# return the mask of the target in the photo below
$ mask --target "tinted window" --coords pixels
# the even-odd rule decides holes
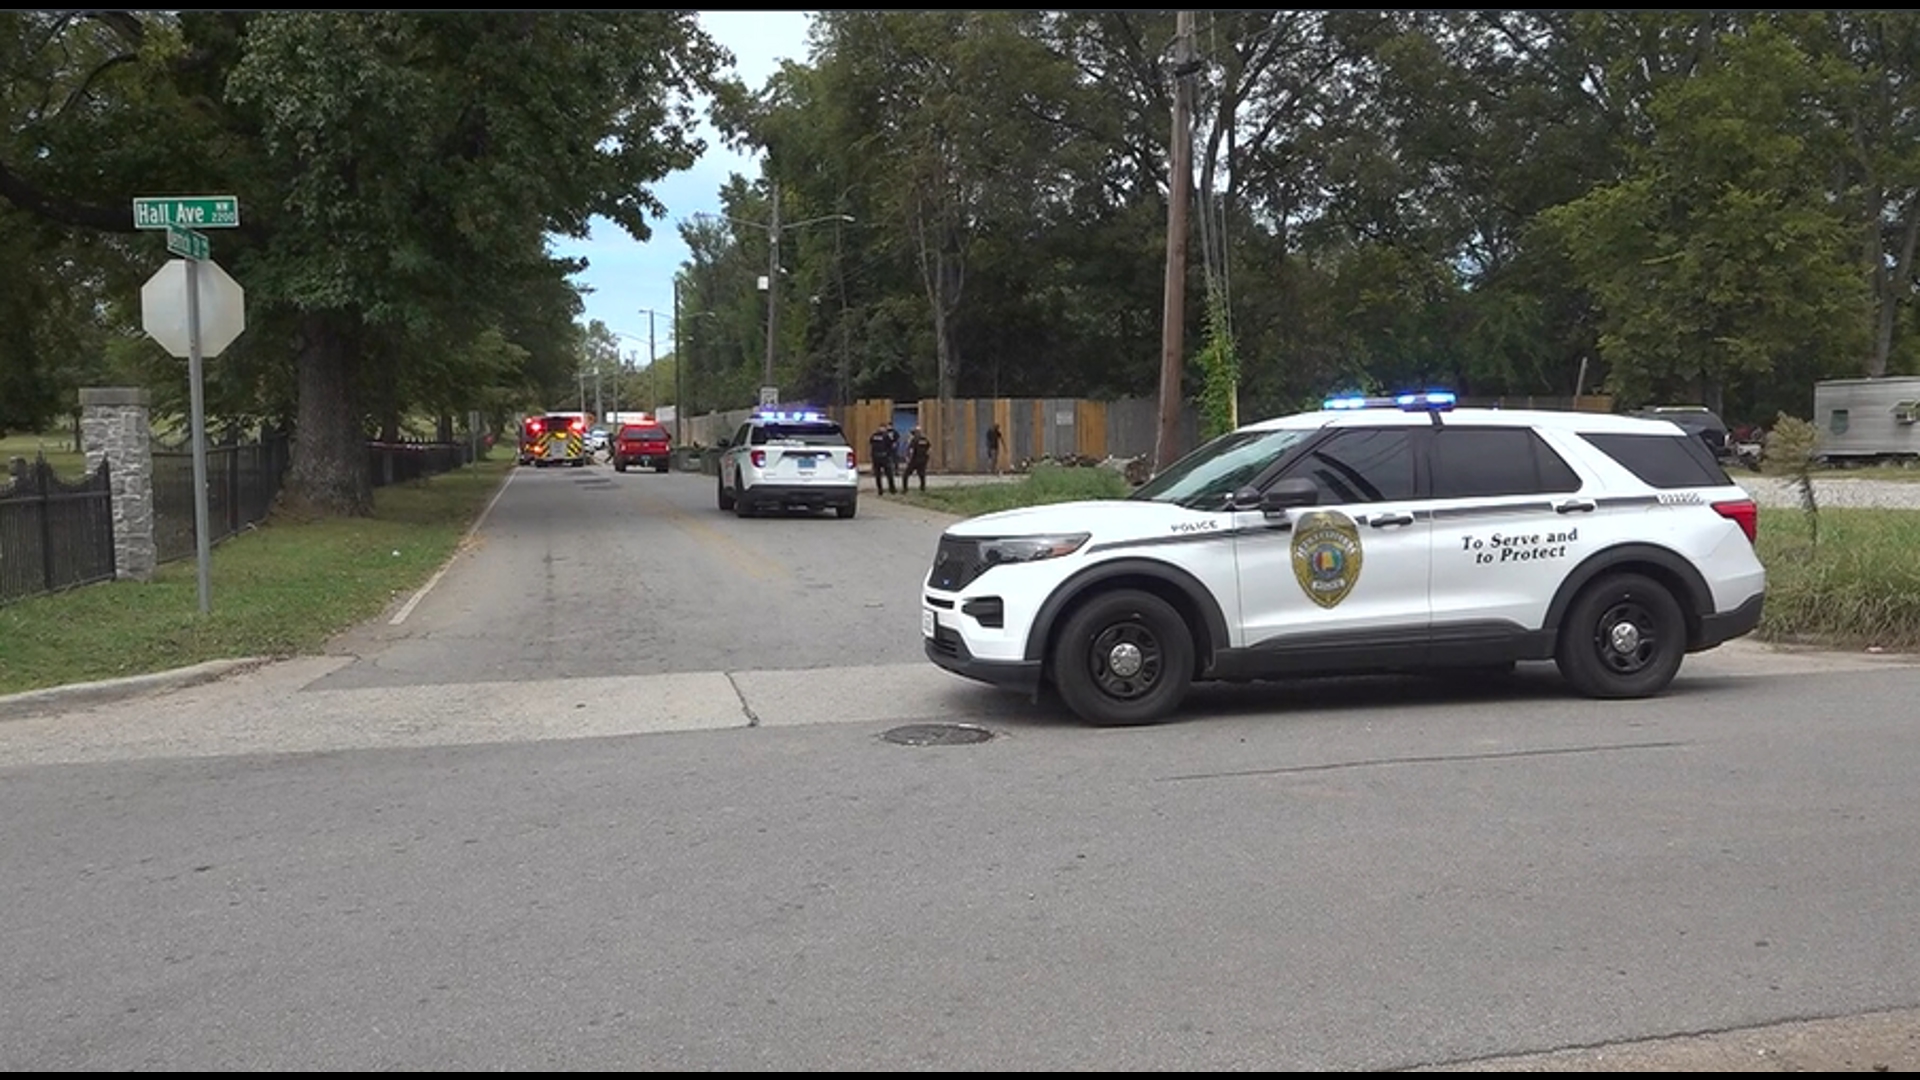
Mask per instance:
[[[1465,429],[1445,426],[1434,434],[1432,467],[1434,498],[1462,498],[1573,492],[1579,489],[1582,483],[1565,461],[1532,430],[1525,428]]]
[[[757,445],[779,442],[793,442],[805,445],[836,446],[848,445],[844,434],[837,424],[829,422],[812,423],[768,423],[755,428],[752,435],[752,444]]]
[[[1287,469],[1287,476],[1311,479],[1320,490],[1322,504],[1364,503],[1411,498],[1415,493],[1413,457],[1409,435],[1402,429],[1344,430],[1305,454],[1301,460]]]
[[[639,441],[656,441],[668,439],[667,433],[664,428],[654,427],[628,427],[622,429],[619,437],[624,440]]]
[[[1726,486],[1733,483],[1698,438],[1685,435],[1633,434],[1586,434],[1582,438],[1608,455],[1648,485],[1661,489]]]

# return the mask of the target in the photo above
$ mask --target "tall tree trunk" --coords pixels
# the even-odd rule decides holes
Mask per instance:
[[[436,434],[437,441],[443,443],[452,443],[454,439],[454,418],[451,413],[443,411],[438,415]]]
[[[1869,358],[1866,375],[1879,378],[1887,373],[1900,309],[1911,293],[1912,268],[1920,235],[1920,192],[1908,197],[1902,210],[1900,248],[1893,256],[1893,266],[1889,269],[1885,253],[1876,251],[1874,283],[1875,287],[1876,321],[1872,353]]]
[[[957,381],[957,366],[952,339],[951,317],[946,307],[943,297],[937,297],[933,305],[933,317],[936,345],[937,369],[937,396],[943,401],[951,400],[955,396]]]
[[[370,516],[372,509],[372,493],[365,438],[356,401],[357,339],[344,325],[349,316],[334,312],[314,312],[305,316],[302,329],[303,342],[297,361],[298,395],[296,424],[287,484],[283,499],[294,512],[327,516]]]

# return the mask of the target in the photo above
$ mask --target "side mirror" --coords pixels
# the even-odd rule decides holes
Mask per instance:
[[[1268,517],[1283,516],[1292,509],[1317,505],[1320,491],[1311,480],[1300,478],[1291,478],[1278,481],[1260,496],[1259,508]]]

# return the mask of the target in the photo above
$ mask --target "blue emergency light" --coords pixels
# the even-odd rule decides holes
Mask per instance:
[[[1325,399],[1322,408],[1328,410],[1351,410],[1377,408],[1397,408],[1408,411],[1450,411],[1458,401],[1456,395],[1449,391],[1430,391],[1422,393],[1408,393],[1390,397],[1344,396]]]
[[[759,409],[753,414],[756,419],[778,422],[818,422],[823,420],[824,416],[821,412],[812,410],[777,410]]]

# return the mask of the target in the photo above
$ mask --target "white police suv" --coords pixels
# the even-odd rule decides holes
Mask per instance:
[[[856,457],[840,425],[815,410],[771,410],[756,410],[727,441],[721,457],[717,482],[717,506],[746,518],[760,511],[800,509],[814,511],[831,507],[842,520],[856,515],[859,480]]]
[[[960,675],[1033,693],[1049,683],[1082,719],[1101,725],[1150,723],[1175,711],[1193,681],[1397,671],[1505,672],[1518,661],[1553,659],[1574,690],[1598,698],[1656,695],[1672,681],[1684,657],[1753,631],[1761,617],[1766,575],[1753,549],[1758,510],[1699,441],[1671,422],[1590,413],[1456,409],[1451,393],[1327,400],[1322,410],[1255,423],[1207,443],[1123,499],[1040,506],[980,516],[952,525],[941,538],[923,589],[922,630],[929,659]]]

